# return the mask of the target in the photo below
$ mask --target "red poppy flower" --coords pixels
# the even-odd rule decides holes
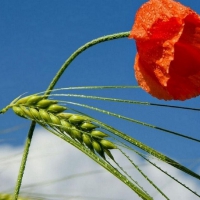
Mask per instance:
[[[136,78],[140,86],[149,93],[159,99],[170,100],[185,100],[200,95],[200,16],[188,7],[186,7],[179,3],[172,0],[150,0],[143,5],[138,11],[136,15],[135,23],[131,31],[129,38],[135,39],[138,52],[135,59],[135,64],[134,66]]]

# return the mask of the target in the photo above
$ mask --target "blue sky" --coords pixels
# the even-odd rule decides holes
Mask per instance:
[[[113,0],[97,1],[89,0],[85,1],[77,0],[71,0],[49,1],[50,0],[19,1],[9,0],[0,2],[0,65],[1,69],[0,88],[1,99],[0,104],[0,109],[6,106],[15,98],[21,94],[27,92],[31,94],[45,90],[60,67],[69,56],[80,46],[93,39],[106,35],[119,32],[128,31],[131,29],[136,11],[146,1],[142,0],[133,1],[131,0]],[[55,88],[78,86],[119,85],[137,85],[134,75],[133,67],[136,50],[134,41],[126,38],[103,43],[95,46],[82,53],[69,67],[63,75]],[[66,97],[66,100],[73,101],[90,105],[114,112],[138,120],[171,130],[200,139],[199,116],[199,112],[137,105],[130,105],[102,101],[78,99]],[[87,113],[121,130],[135,138],[179,161],[199,174],[200,162],[199,143],[174,136],[163,132],[127,122],[108,116],[76,107],[78,109]],[[23,145],[29,128],[30,121],[17,117],[11,110],[0,116],[0,145],[9,145],[16,147]],[[158,100],[152,97],[140,89],[126,89],[124,90],[111,90],[69,91],[73,94],[84,94],[126,99],[149,102],[192,107],[199,108],[200,104],[199,97],[183,102],[175,101],[167,102]],[[181,3],[190,7],[200,14],[200,2],[193,0],[182,0]]]

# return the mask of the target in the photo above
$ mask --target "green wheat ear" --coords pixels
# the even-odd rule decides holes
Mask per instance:
[[[58,101],[45,99],[44,96],[32,95],[31,96],[25,97],[16,101],[12,108],[15,114],[21,117],[29,119],[35,121],[39,124],[44,127],[48,126],[55,130],[59,131],[59,132],[68,136],[86,146],[94,152],[99,154],[103,158],[105,159],[105,150],[112,149],[117,149],[117,147],[110,141],[102,138],[109,136],[95,128],[99,127],[93,123],[88,117],[82,115],[70,113],[64,113],[63,111],[67,110],[67,107],[59,105]]]
[[[119,165],[112,153],[113,149],[119,150],[127,159],[157,191],[161,193],[165,199],[169,199],[142,171],[129,157],[121,148],[120,146],[130,149],[140,156],[145,159],[142,155],[130,147],[120,141],[116,142],[112,139],[111,135],[115,135],[122,137],[125,141],[129,137],[128,141],[147,152],[151,152],[151,154],[161,160],[170,164],[195,177],[199,178],[199,176],[172,160],[138,141],[134,143],[134,139],[128,136],[124,134],[109,126],[93,118],[82,113],[63,112],[70,109],[69,108],[58,104],[62,101],[46,99],[46,95],[31,95],[17,100],[8,106],[19,116],[36,122],[54,134],[63,139],[85,153],[98,163],[107,169],[132,189],[143,199],[152,199],[148,193]],[[169,175],[173,179],[199,197],[199,195],[186,186]],[[112,160],[118,168],[118,170],[111,164],[108,158]],[[103,128],[112,134],[106,133],[101,130]],[[59,95],[51,95],[55,97]],[[153,163],[149,162],[156,167]]]
[[[114,149],[118,150],[118,145],[112,141],[110,139],[109,135],[101,131],[101,126],[96,123],[93,119],[85,115],[76,113],[62,112],[69,109],[67,107],[59,105],[59,101],[53,100],[47,100],[45,96],[34,95],[30,95],[30,96],[19,99],[9,107],[13,109],[14,113],[21,117],[31,120],[36,122],[48,130],[71,144],[77,148],[85,153],[112,173],[132,189],[143,199],[152,199],[148,193],[135,181],[125,172],[125,176],[109,162],[108,157],[116,163],[115,159],[112,153]],[[118,168],[124,173],[124,169],[117,164]]]

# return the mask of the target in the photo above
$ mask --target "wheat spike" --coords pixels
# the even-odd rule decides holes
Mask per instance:
[[[37,122],[42,126],[46,126],[50,127],[55,130],[57,130],[61,133],[67,135],[76,141],[85,146],[93,152],[95,152],[103,158],[105,159],[105,152],[111,159],[115,160],[114,159],[109,149],[117,149],[117,146],[109,140],[102,139],[109,136],[108,135],[98,130],[97,131],[98,126],[92,122],[92,120],[87,117],[83,115],[71,113],[64,113],[63,111],[68,109],[64,106],[58,105],[58,101],[45,99],[45,96],[32,95],[18,100],[12,107],[14,112],[21,117],[29,119]]]

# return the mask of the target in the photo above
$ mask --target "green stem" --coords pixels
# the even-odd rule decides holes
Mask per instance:
[[[123,32],[115,34],[114,34],[101,37],[93,40],[87,43],[76,50],[65,62],[61,67],[59,71],[56,75],[47,89],[46,94],[46,95],[50,94],[51,89],[52,90],[59,79],[60,77],[72,61],[81,53],[90,47],[91,47],[99,43],[104,42],[111,40],[127,37],[129,36],[130,32]]]
[[[61,67],[55,76],[47,89],[45,93],[45,95],[49,95],[61,76],[72,61],[81,53],[90,47],[102,42],[127,37],[129,36],[130,32],[120,32],[122,33],[118,33],[101,37],[93,40],[89,42],[82,46],[73,53],[65,62]],[[27,159],[29,151],[29,146],[30,148],[32,138],[36,123],[33,121],[30,127],[24,149],[23,155],[19,172],[16,185],[15,188],[14,197],[13,195],[13,200],[17,200],[19,193],[21,185],[24,172]]]
[[[17,200],[18,198],[19,192],[21,185],[24,172],[25,168],[28,155],[29,151],[29,149],[31,142],[33,134],[34,129],[36,124],[35,122],[32,122],[29,130],[25,145],[22,159],[19,171],[16,185],[14,193],[14,198],[12,199]]]

